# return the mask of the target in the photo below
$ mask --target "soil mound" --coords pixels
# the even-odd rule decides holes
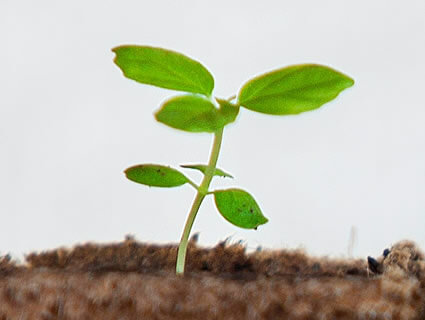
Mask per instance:
[[[32,253],[27,256],[25,265],[18,265],[7,256],[0,258],[0,319],[203,319],[425,319],[425,265],[423,252],[413,243],[406,241],[397,244],[374,261],[374,274],[368,269],[368,260],[349,260],[312,257],[299,250],[269,250],[247,253],[243,245],[228,245],[225,241],[212,248],[202,248],[191,242],[188,251],[185,277],[179,277],[174,274],[177,246],[145,244],[129,238],[124,242],[113,244],[83,244],[70,249],[63,248],[40,253]]]

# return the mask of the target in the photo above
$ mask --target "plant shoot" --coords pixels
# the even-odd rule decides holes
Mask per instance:
[[[213,97],[214,79],[210,72],[200,63],[182,54],[166,49],[147,46],[126,45],[117,47],[112,50],[116,55],[114,62],[122,71],[124,76],[140,83],[183,92],[165,101],[155,113],[155,120],[175,129],[196,133],[200,132],[213,134],[213,142],[208,164],[182,165],[183,168],[197,170],[203,173],[203,178],[200,184],[196,184],[179,171],[170,167],[156,164],[142,164],[133,166],[125,170],[126,177],[130,180],[148,186],[170,188],[189,184],[195,189],[196,195],[189,212],[179,245],[176,266],[176,274],[183,274],[184,272],[188,240],[194,220],[206,195],[212,195],[219,213],[229,222],[241,228],[255,229],[268,221],[253,196],[246,191],[234,188],[229,189],[209,190],[210,184],[214,176],[233,178],[229,173],[217,168],[217,164],[225,126],[235,121],[239,113],[240,107],[253,111],[273,115],[292,115],[316,109],[337,97],[340,92],[352,86],[354,82],[351,78],[331,68],[316,64],[304,64],[289,66],[260,75],[248,81],[243,85],[238,94],[228,99],[224,99]]]

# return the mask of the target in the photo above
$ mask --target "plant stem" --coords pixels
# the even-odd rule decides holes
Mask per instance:
[[[189,184],[196,190],[200,189],[199,188],[199,186],[197,186],[194,182],[189,179],[187,179]]]
[[[208,193],[209,186],[212,180],[215,171],[218,158],[222,141],[223,127],[214,133],[214,139],[210,156],[208,165],[205,171],[204,177],[198,189],[196,196],[194,200],[186,222],[179,246],[177,255],[176,270],[176,275],[183,275],[185,267],[186,254],[189,236],[196,216],[199,209],[203,200]]]

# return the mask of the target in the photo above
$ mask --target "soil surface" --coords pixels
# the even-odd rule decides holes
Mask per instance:
[[[413,242],[405,241],[395,244],[385,256],[375,259],[379,264],[374,273],[369,270],[367,259],[357,260],[331,259],[310,256],[299,250],[264,250],[247,254],[244,246],[220,243],[212,249],[199,247],[193,242],[189,245],[185,276],[175,276],[176,245],[156,245],[141,243],[129,238],[124,242],[113,244],[87,244],[68,249],[62,248],[46,252],[28,254],[24,265],[18,265],[7,256],[0,257],[0,320],[13,319],[103,319],[307,319],[425,319],[425,264],[423,252]]]

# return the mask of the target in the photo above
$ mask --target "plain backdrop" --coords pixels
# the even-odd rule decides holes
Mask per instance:
[[[124,77],[114,63],[111,48],[125,44],[140,44],[163,47],[181,52],[203,63],[215,77],[215,96],[226,97],[236,94],[245,81],[264,72],[288,65],[309,62],[328,65],[354,78],[357,83],[321,109],[296,116],[270,116],[243,110],[235,123],[226,128],[218,166],[234,175],[234,180],[215,178],[214,187],[241,187],[253,195],[270,221],[256,231],[240,229],[229,224],[216,212],[212,198],[207,198],[196,219],[192,232],[200,232],[199,244],[209,246],[230,237],[230,243],[241,241],[249,248],[302,248],[315,255],[367,257],[380,254],[383,249],[402,239],[411,239],[425,249],[425,105],[424,101],[425,47],[424,0],[290,1],[184,1],[38,0],[0,0],[0,254],[10,253],[19,257],[26,253],[92,241],[101,243],[120,241],[129,233],[141,241],[178,243],[194,193],[189,185],[173,189],[150,188],[127,181],[122,170],[138,163],[157,163],[177,167],[181,164],[207,162],[212,136],[177,131],[156,122],[152,115],[162,102],[176,92],[139,84]],[[201,180],[200,173],[185,171],[194,180]]]

